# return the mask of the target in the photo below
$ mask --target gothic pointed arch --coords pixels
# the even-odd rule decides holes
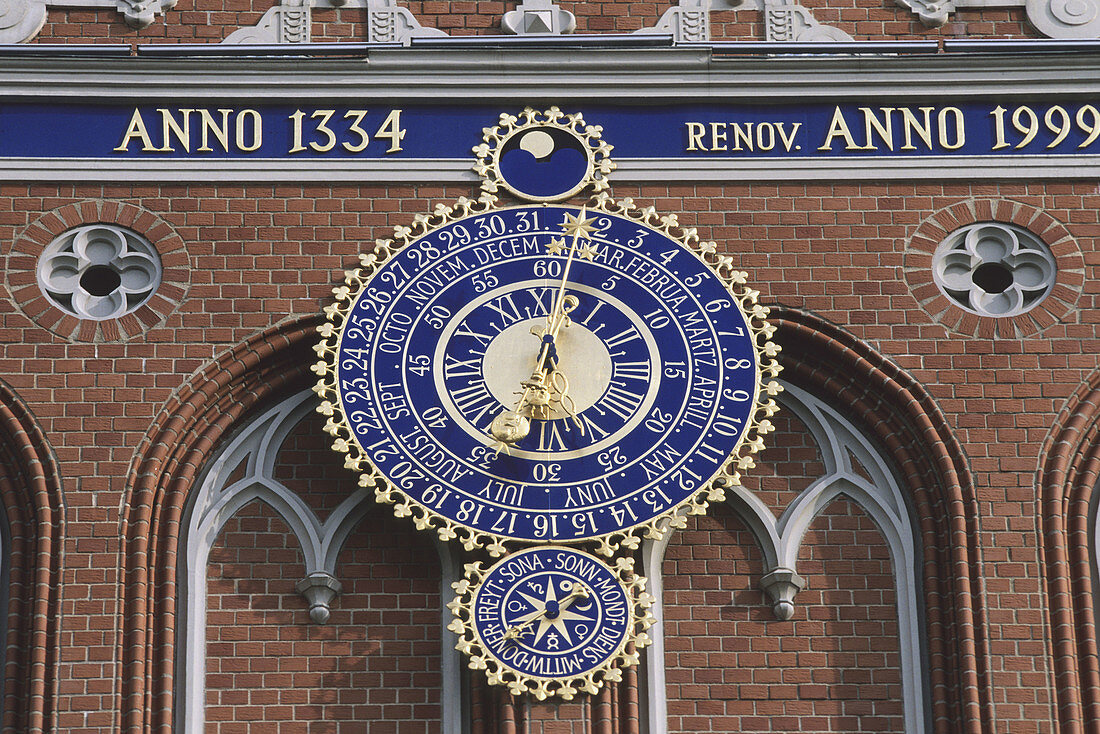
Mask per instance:
[[[258,406],[309,386],[312,380],[311,366],[318,318],[312,317],[270,328],[223,354],[182,386],[157,417],[135,453],[121,507],[122,568],[122,632],[120,639],[121,682],[118,729],[127,732],[172,732],[173,705],[176,616],[176,563],[181,515],[200,468],[220,439],[235,428],[240,419]]]
[[[964,453],[938,405],[919,382],[864,342],[810,313],[779,307],[768,318],[778,328],[774,340],[782,346],[783,378],[815,395],[825,396],[890,453],[912,504],[923,553],[921,563],[927,635],[933,732],[984,732],[990,723],[991,690],[987,660],[986,616],[980,586],[980,553],[976,523],[978,511],[973,482]]]
[[[1096,606],[1093,598],[1096,588],[1095,563],[1100,545],[1096,526],[1100,478],[1100,373],[1096,373],[1067,401],[1043,447],[1038,511],[1040,519],[1040,548],[1049,613],[1049,624],[1052,644],[1058,731],[1100,733],[1100,650],[1097,638]]]
[[[2,731],[43,732],[56,730],[55,706],[59,652],[61,546],[64,533],[64,517],[59,466],[47,439],[29,409],[12,388],[0,380],[0,499],[7,524],[3,529],[3,558],[0,562],[1,590],[7,607],[3,669]]]

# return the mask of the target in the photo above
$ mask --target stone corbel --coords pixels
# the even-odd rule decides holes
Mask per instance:
[[[316,571],[308,575],[296,584],[295,590],[306,599],[310,606],[309,612],[311,620],[317,624],[325,624],[329,619],[331,612],[331,603],[342,589],[341,583],[330,573],[323,571]]]
[[[806,587],[806,580],[791,569],[780,567],[761,578],[760,585],[771,601],[773,606],[773,611],[777,619],[784,621],[791,619],[794,612],[793,599],[796,593]]]

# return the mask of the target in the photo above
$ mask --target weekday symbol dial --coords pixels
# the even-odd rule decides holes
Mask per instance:
[[[470,668],[485,669],[491,682],[506,684],[515,694],[530,692],[540,699],[555,694],[569,699],[580,689],[594,694],[603,680],[619,680],[622,666],[637,664],[638,650],[649,643],[646,631],[654,622],[649,610],[654,600],[644,591],[645,579],[635,576],[631,559],[619,558],[613,566],[583,551],[563,546],[537,546],[510,554],[486,570],[479,562],[466,565],[466,578],[453,586],[460,594],[449,606],[455,616],[449,627],[459,635],[457,647],[471,655]]]
[[[565,622],[573,621],[594,622],[594,618],[588,614],[579,613],[573,606],[592,606],[580,600],[588,600],[591,596],[591,592],[583,583],[563,581],[559,585],[550,581],[542,584],[531,584],[531,590],[537,594],[545,589],[544,599],[521,591],[515,592],[529,603],[533,611],[522,614],[514,621],[518,622],[506,631],[505,636],[512,639],[534,632],[533,644],[537,645],[551,628],[566,641],[567,646],[573,644],[570,631]],[[559,587],[566,595],[562,598],[558,598]]]

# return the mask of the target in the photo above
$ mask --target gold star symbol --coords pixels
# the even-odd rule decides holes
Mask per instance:
[[[586,218],[586,209],[582,209],[575,218],[567,213],[563,225],[563,232],[568,236],[590,238],[592,232],[596,230],[592,223],[595,221],[595,217],[590,218]]]
[[[595,257],[600,254],[599,250],[586,242],[585,246],[578,250],[578,257],[589,261],[593,261]]]
[[[564,238],[555,238],[550,241],[547,247],[548,254],[553,255],[559,255],[565,248],[566,243]]]

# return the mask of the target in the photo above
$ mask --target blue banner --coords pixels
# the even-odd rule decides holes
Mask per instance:
[[[581,112],[587,124],[603,126],[602,139],[615,147],[612,158],[820,158],[886,156],[1080,155],[1100,153],[1100,108],[1081,101],[1021,104],[984,101],[892,105],[881,102],[812,101],[797,105],[750,104],[650,106],[561,106],[566,113]],[[45,102],[11,102],[0,104],[0,157],[158,159],[248,158],[265,159],[459,159],[471,157],[471,148],[482,142],[483,128],[495,125],[501,112],[520,112],[498,106],[426,106],[335,102],[316,105],[171,102],[136,105]]]

